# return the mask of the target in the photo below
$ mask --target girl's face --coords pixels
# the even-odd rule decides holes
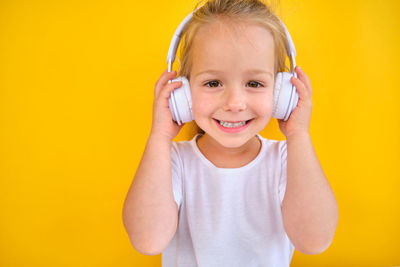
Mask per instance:
[[[219,21],[202,27],[198,31],[193,42],[192,66],[190,74],[190,84],[192,96],[192,105],[194,118],[199,127],[203,129],[209,136],[226,148],[235,148],[243,145],[265,128],[271,118],[273,103],[274,75],[274,44],[272,35],[266,28],[253,24],[236,23],[234,27],[230,24]],[[234,122],[251,120],[242,131],[234,132],[229,132],[220,127],[218,121]]]

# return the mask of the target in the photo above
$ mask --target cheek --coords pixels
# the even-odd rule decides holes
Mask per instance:
[[[272,114],[273,104],[273,95],[269,93],[261,97],[256,97],[252,100],[254,100],[254,106],[259,114]]]
[[[192,109],[194,117],[196,118],[198,114],[207,114],[214,111],[215,105],[215,98],[210,95],[197,93],[192,91]]]

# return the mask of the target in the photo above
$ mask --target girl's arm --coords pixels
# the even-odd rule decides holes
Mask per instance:
[[[158,135],[151,135],[148,139],[144,153],[124,203],[123,212],[123,222],[132,244],[136,250],[143,254],[150,255],[156,255],[161,253],[171,240],[177,229],[178,215],[178,208],[173,195],[171,175],[171,139]]]
[[[287,182],[285,195],[282,205],[282,215],[286,232],[297,250],[305,254],[315,254],[320,253],[327,249],[331,243],[338,223],[338,207],[334,194],[318,160],[309,134],[303,134],[301,135],[294,135],[287,138]]]
[[[160,254],[166,247],[176,232],[178,219],[178,208],[173,196],[171,167],[172,165],[171,158],[172,140],[179,132],[183,125],[178,125],[173,123],[171,113],[169,109],[168,98],[173,90],[181,86],[183,82],[176,82],[166,83],[177,75],[175,71],[169,72],[166,69],[156,84],[154,92],[153,113],[152,129],[146,144],[145,150],[128,193],[125,200],[123,210],[123,222],[132,244],[140,253],[150,255]]]
[[[282,205],[282,213],[285,230],[296,249],[305,254],[315,254],[320,253],[327,249],[331,243],[338,223],[338,206],[332,189],[325,175],[319,162],[313,146],[309,132],[309,128],[312,110],[312,89],[310,80],[303,70],[302,71],[297,65],[295,69],[299,78],[292,77],[292,82],[296,87],[299,96],[299,100],[296,108],[290,116],[287,122],[278,119],[280,128],[286,137],[287,149],[287,179],[286,190]]]

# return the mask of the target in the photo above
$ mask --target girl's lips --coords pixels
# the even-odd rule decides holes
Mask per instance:
[[[242,126],[231,128],[225,127],[220,124],[218,120],[214,119],[213,119],[217,125],[219,129],[225,132],[230,133],[235,133],[243,131],[245,129],[252,123],[253,119],[246,121],[246,124]]]
[[[241,121],[223,121],[226,122],[230,123],[234,123],[243,122]],[[251,120],[246,120],[245,122],[247,123],[253,119],[249,119]],[[215,120],[219,122],[223,120],[219,120],[212,118]]]

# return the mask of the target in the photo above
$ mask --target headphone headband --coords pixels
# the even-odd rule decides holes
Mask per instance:
[[[197,11],[197,10],[202,7],[199,7],[184,18],[184,19],[180,24],[176,30],[172,38],[169,48],[167,57],[168,71],[170,72],[172,69],[172,64],[174,63],[178,46],[179,46],[180,41],[182,36],[181,35],[184,28],[189,22],[192,18],[193,17],[193,13]],[[295,72],[294,73],[294,68],[296,65],[295,59],[296,53],[295,47],[292,39],[289,32],[283,22],[278,18],[285,31],[285,32],[288,42],[286,49],[289,57],[291,58],[293,66],[293,73],[296,77],[297,76]]]
[[[176,30],[172,38],[169,49],[167,59],[168,66],[168,70],[170,73],[172,66],[172,65],[175,59],[178,46],[180,42],[181,36],[183,29],[189,22],[193,16],[193,14],[197,9],[196,10],[192,12],[184,18],[184,19],[180,24]]]

